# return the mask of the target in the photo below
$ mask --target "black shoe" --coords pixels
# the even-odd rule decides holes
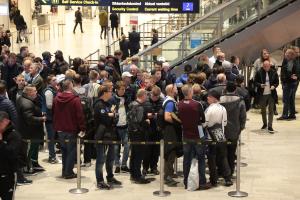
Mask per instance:
[[[107,179],[108,184],[113,185],[122,185],[122,183],[113,177],[114,178]]]
[[[48,161],[50,164],[57,164],[59,161],[55,158],[49,158]]]
[[[40,166],[38,162],[32,162],[32,165],[33,169],[37,171],[38,172],[42,172],[46,170],[41,166]]]
[[[232,184],[234,183],[230,180],[225,180],[225,184],[223,184],[227,187],[234,185]]]
[[[37,171],[32,168],[28,169],[23,171],[24,175],[30,176],[34,176],[38,174]]]
[[[142,170],[142,175],[145,176],[148,174],[148,171],[145,169]]]
[[[31,180],[27,180],[29,179],[23,178],[25,179],[17,180],[17,185],[19,186],[32,184],[33,181]]]
[[[272,134],[275,132],[272,127],[268,127],[268,132]]]
[[[166,185],[169,185],[167,186],[172,187],[173,185],[173,187],[177,185],[179,183],[173,179],[174,178],[168,177],[164,179],[166,180],[164,181]]]
[[[211,182],[210,185],[211,183],[211,187],[217,187],[218,185],[218,183],[216,182]]]
[[[97,188],[103,190],[110,190],[111,188],[112,187],[108,184],[107,184],[103,181],[97,183]]]
[[[72,179],[77,178],[77,174],[73,173],[75,174],[67,175],[66,176],[65,174],[64,179]]]
[[[156,169],[152,169],[150,173],[155,175],[159,175],[159,171]]]
[[[120,171],[120,167],[116,167],[115,170],[114,174],[115,173],[120,173],[121,169]]]
[[[126,166],[122,166],[121,169],[122,172],[129,173],[130,171],[130,169]]]
[[[267,125],[264,124],[261,128],[261,130],[263,130],[267,129]]]
[[[276,109],[274,112],[274,116],[275,114],[277,117],[278,113]]]
[[[278,120],[288,120],[288,117],[284,117],[282,116],[278,118],[276,119]]]
[[[209,183],[205,183],[207,184],[201,185],[200,184],[198,189],[201,190],[207,190],[211,188],[213,186]]]
[[[294,120],[296,120],[296,116],[295,115],[293,116],[289,116],[288,119],[289,121]]]
[[[144,178],[140,177],[141,178],[133,178],[131,179],[133,183],[138,184],[149,184],[150,182],[150,181]]]

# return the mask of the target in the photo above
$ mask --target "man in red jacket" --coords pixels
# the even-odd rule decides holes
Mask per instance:
[[[73,172],[74,162],[75,164],[76,148],[76,143],[75,141],[78,133],[83,134],[85,130],[85,124],[84,115],[81,103],[80,98],[73,93],[73,85],[72,81],[67,79],[63,82],[62,86],[63,92],[58,94],[55,98],[53,104],[53,115],[54,129],[58,132],[59,140],[61,141],[62,159],[62,178],[69,179],[76,178],[77,175]],[[67,143],[65,142],[68,138],[71,142]]]

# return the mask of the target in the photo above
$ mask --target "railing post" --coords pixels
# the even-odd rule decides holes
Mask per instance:
[[[77,188],[71,189],[69,191],[70,193],[75,194],[80,194],[87,193],[89,190],[85,188],[81,188],[81,161],[80,157],[81,153],[80,149],[81,145],[81,139],[79,136],[77,139]],[[74,141],[69,141],[72,142]]]
[[[153,195],[156,196],[162,197],[169,196],[171,193],[168,191],[164,191],[164,167],[165,163],[164,158],[164,141],[162,138],[160,141],[160,190],[158,191],[153,192]]]

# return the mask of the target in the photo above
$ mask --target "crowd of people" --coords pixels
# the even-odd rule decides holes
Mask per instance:
[[[139,56],[124,59],[122,51],[116,51],[113,55],[101,56],[97,64],[90,64],[80,58],[75,58],[70,66],[64,59],[63,52],[59,50],[52,54],[46,50],[40,58],[29,52],[29,48],[23,45],[17,55],[6,49],[1,53],[0,112],[0,165],[1,183],[13,183],[13,173],[17,172],[17,185],[33,183],[23,174],[32,175],[46,171],[39,163],[39,148],[44,137],[51,140],[48,145],[49,151],[48,163],[55,164],[59,163],[56,148],[60,149],[62,156],[62,165],[61,178],[72,179],[77,177],[73,170],[76,157],[76,146],[75,139],[79,137],[89,140],[120,141],[123,145],[84,143],[83,162],[84,167],[90,167],[92,159],[96,159],[95,174],[98,188],[110,190],[115,185],[123,184],[113,176],[117,173],[130,173],[131,183],[142,184],[151,183],[147,176],[151,174],[158,175],[159,145],[129,145],[128,142],[159,141],[163,139],[174,144],[166,144],[164,157],[159,159],[165,159],[164,183],[171,187],[176,187],[178,183],[174,169],[175,158],[183,156],[184,187],[188,187],[188,179],[192,159],[197,157],[199,172],[199,189],[203,190],[218,186],[222,177],[224,186],[231,186],[235,167],[237,142],[246,122],[246,112],[251,108],[251,92],[245,87],[244,78],[240,73],[238,57],[233,56],[227,62],[225,53],[218,47],[213,47],[213,57],[202,54],[195,57],[198,61],[195,67],[188,64],[184,66],[184,73],[177,77],[172,72],[168,63],[162,57],[155,61],[153,70],[149,72],[140,68]],[[267,50],[263,50],[262,55],[256,63],[257,68],[253,76],[255,95],[260,105],[263,122],[263,128],[274,134],[272,123],[275,103],[278,101],[276,92],[279,82],[276,66],[273,65]],[[299,61],[299,48],[295,47],[286,50],[280,77],[283,88],[284,111],[279,120],[295,119],[295,94],[300,78]],[[196,143],[207,140],[218,141],[217,145],[200,145]],[[206,179],[205,170],[206,159],[209,167],[209,180]],[[106,182],[104,178],[104,163],[106,168]],[[267,120],[266,113],[267,105],[269,109]],[[23,140],[31,140],[28,144]],[[223,141],[231,141],[228,145]],[[187,142],[183,146],[180,142]],[[60,141],[57,145],[55,139]]]

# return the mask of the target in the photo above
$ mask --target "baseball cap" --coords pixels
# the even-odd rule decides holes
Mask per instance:
[[[123,72],[122,74],[122,78],[125,77],[132,77],[133,75],[129,72]]]

